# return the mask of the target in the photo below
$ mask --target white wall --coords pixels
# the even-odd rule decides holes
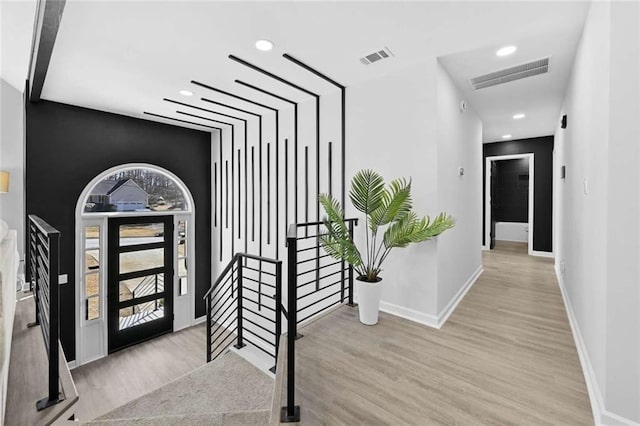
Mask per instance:
[[[432,325],[438,325],[441,314],[454,297],[481,265],[481,216],[481,122],[471,108],[463,115],[457,108],[462,96],[434,57],[433,60],[349,89],[348,93],[347,168],[347,182],[359,169],[370,168],[382,174],[387,182],[398,177],[411,177],[415,211],[420,215],[435,215],[444,210],[450,212],[457,221],[456,227],[434,240],[392,252],[384,266],[383,279],[382,309]],[[363,245],[364,228],[362,223],[356,230],[356,241]],[[351,207],[347,201],[347,216],[362,216]],[[465,168],[465,175],[460,177],[457,170],[460,166]]]
[[[482,123],[470,104],[463,114],[459,108],[460,102],[463,98],[461,91],[457,88],[444,68],[438,63],[437,70],[437,90],[438,196],[438,210],[448,211],[456,219],[456,226],[438,237],[438,315],[441,316],[459,291],[463,288],[481,267],[482,191]],[[464,167],[464,176],[459,176],[459,167]]]
[[[591,7],[577,54],[561,114],[568,114],[568,128],[556,130],[556,177],[561,166],[566,164],[566,179],[556,181],[557,221],[557,269],[567,302],[597,420],[610,425],[621,419],[640,422],[640,332],[632,324],[639,324],[640,301],[638,297],[638,262],[640,251],[637,244],[640,176],[638,172],[638,105],[640,94],[638,87],[638,21],[637,3],[595,2]]]
[[[10,187],[8,193],[0,194],[0,217],[8,224],[9,228],[17,230],[18,242],[18,249],[21,255],[21,259],[24,259],[24,154],[23,146],[24,130],[24,105],[22,92],[9,84],[4,80],[0,78],[0,170],[10,172]]]
[[[382,175],[386,182],[399,177],[411,178],[415,212],[421,215],[438,213],[436,119],[436,61],[434,57],[433,62],[414,66],[372,82],[349,88],[347,94],[347,192],[352,177],[358,171],[365,168],[373,169]],[[384,265],[382,301],[425,316],[429,319],[437,314],[437,241],[432,241],[392,252]],[[356,240],[360,247],[364,246],[364,221],[356,229]],[[347,200],[347,217],[362,217]]]
[[[495,239],[498,241],[504,241],[519,242],[528,243],[528,234],[529,224],[526,222],[522,223],[514,222],[496,222],[495,227]]]

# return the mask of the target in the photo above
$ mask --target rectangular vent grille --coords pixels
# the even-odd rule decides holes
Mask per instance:
[[[360,62],[365,65],[369,65],[375,62],[394,56],[392,52],[386,47],[384,49],[364,56],[364,57],[360,58]]]
[[[472,87],[476,90],[501,84],[545,73],[547,73],[549,69],[549,57],[531,62],[473,78],[470,81]]]

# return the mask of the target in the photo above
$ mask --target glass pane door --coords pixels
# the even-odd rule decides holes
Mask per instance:
[[[109,218],[109,282],[108,287],[109,313],[109,353],[173,330],[173,216]]]

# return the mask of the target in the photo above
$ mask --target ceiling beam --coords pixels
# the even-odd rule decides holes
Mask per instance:
[[[29,73],[30,96],[29,101],[34,102],[39,101],[49,66],[52,54],[66,2],[65,0],[39,0],[37,8],[36,22],[34,27],[34,31]]]

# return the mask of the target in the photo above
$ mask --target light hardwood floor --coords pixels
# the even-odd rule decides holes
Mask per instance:
[[[82,421],[91,420],[156,389],[169,382],[188,373],[205,364],[206,330],[205,323],[183,330],[162,336],[115,353],[107,357],[71,370],[80,398],[76,407],[76,418]]]
[[[496,250],[483,253],[484,272],[444,326],[438,330],[382,313],[378,326],[370,327],[358,323],[356,308],[343,307],[301,329],[304,336],[296,345],[297,402],[301,405],[302,424],[480,425],[592,425],[593,421],[586,387],[561,296],[554,274],[552,260],[526,256],[526,246],[499,244]]]

